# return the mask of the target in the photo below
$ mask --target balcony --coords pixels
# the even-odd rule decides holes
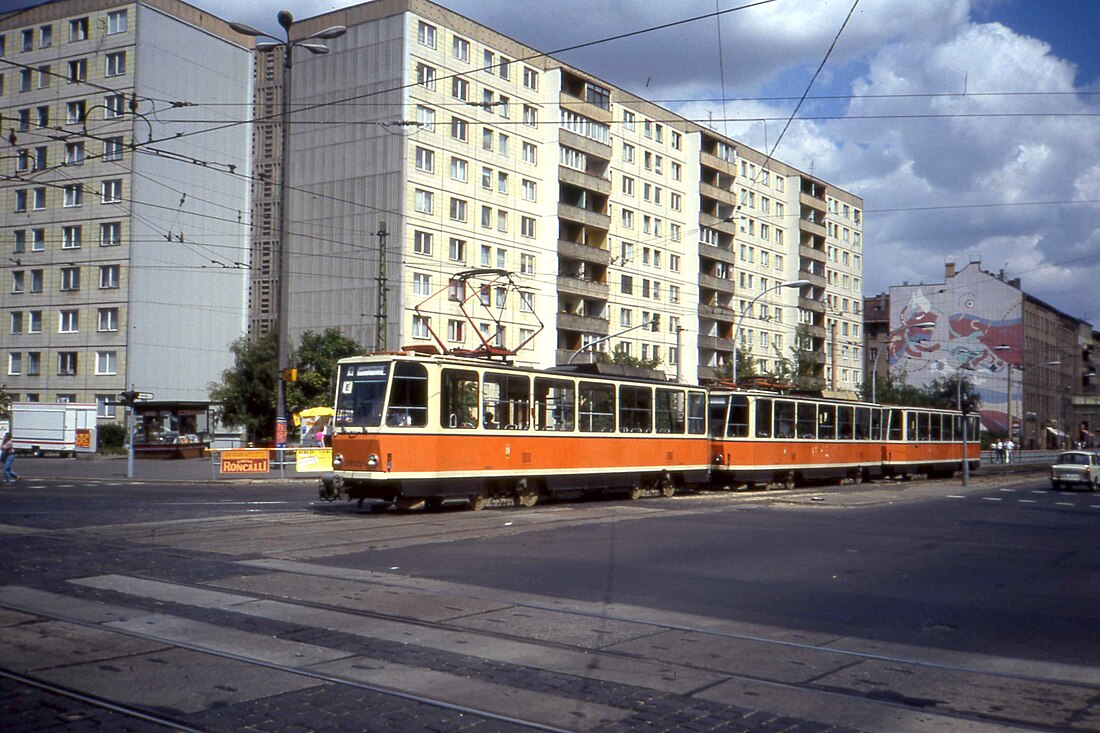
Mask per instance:
[[[707,349],[715,351],[732,353],[734,346],[734,340],[712,336],[698,335],[698,345],[700,349]]]
[[[800,268],[799,273],[799,277],[809,281],[814,287],[823,288],[827,287],[827,281],[824,275],[820,275],[810,271]]]
[[[700,181],[699,185],[701,195],[731,205],[736,204],[735,196],[733,192],[709,183]]]
[[[607,336],[610,332],[608,319],[577,315],[566,313],[557,313],[556,327],[560,331],[573,331]]]
[[[700,274],[699,279],[699,286],[712,289],[716,291],[733,295],[736,289],[734,281],[705,274]]]
[[[732,251],[721,247],[700,243],[699,248],[699,252],[700,256],[712,260],[735,265],[737,261],[736,254]]]
[[[803,217],[799,217],[799,227],[801,231],[823,237],[827,237],[827,231],[824,224],[811,221]]]
[[[733,323],[736,318],[736,314],[732,308],[714,305],[700,304],[698,308],[699,315],[703,317],[718,321]]]
[[[611,125],[614,121],[612,111],[604,109],[564,90],[560,93],[559,103],[562,108],[601,123]]]
[[[825,302],[809,298],[803,297],[799,297],[798,302],[799,308],[811,312],[824,314],[825,310]]]
[[[736,167],[734,163],[723,159],[711,153],[705,152],[700,152],[700,161],[701,165],[717,170],[730,176],[736,177]]]
[[[559,181],[608,196],[611,192],[611,181],[602,177],[563,166],[559,166]]]
[[[608,250],[564,240],[558,240],[557,251],[560,258],[573,259],[605,266],[610,265],[610,254]]]
[[[559,129],[559,140],[561,144],[575,149],[592,156],[602,159],[606,161],[610,161],[612,156],[612,147],[606,144],[600,143],[566,129]]]
[[[701,225],[714,229],[718,231],[732,236],[736,236],[736,227],[735,223],[719,217],[706,213],[700,212],[699,219]]]
[[[824,213],[826,212],[826,204],[823,198],[818,198],[803,191],[800,195],[799,199],[800,203],[803,207],[811,208]]]
[[[563,219],[584,225],[604,230],[608,230],[610,227],[611,219],[609,215],[589,210],[576,206],[559,202],[558,207],[558,216]]]
[[[799,251],[800,257],[813,261],[824,263],[826,262],[827,258],[826,252],[804,244],[801,244]]]
[[[609,285],[582,278],[559,275],[557,279],[557,286],[559,293],[561,293],[602,300],[607,300],[610,294]]]

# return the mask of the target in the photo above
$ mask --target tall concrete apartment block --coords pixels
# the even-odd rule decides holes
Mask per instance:
[[[101,419],[115,419],[114,396],[131,385],[164,401],[208,401],[208,384],[233,362],[227,346],[245,332],[248,284],[250,135],[249,116],[252,94],[252,40],[233,33],[224,22],[175,0],[56,0],[0,15],[0,112],[3,116],[4,153],[0,159],[0,244],[2,248],[0,349],[5,390],[18,400],[99,402]]]
[[[290,333],[336,326],[367,347],[443,343],[446,348],[476,348],[480,329],[491,344],[512,347],[526,341],[516,356],[518,363],[545,366],[568,361],[578,349],[609,336],[599,347],[661,361],[661,368],[688,381],[717,375],[733,356],[735,334],[766,372],[800,343],[820,356],[821,376],[838,389],[854,389],[861,381],[862,199],[425,0],[378,0],[301,21],[292,30],[297,39],[336,24],[348,26],[348,34],[326,42],[332,53],[313,57],[299,49],[294,60],[289,187]],[[479,268],[514,272],[523,292],[516,293],[488,282],[469,308],[471,327],[447,289],[454,273]],[[262,52],[257,58],[259,104],[272,113],[280,61]],[[256,258],[271,261],[275,207],[255,208]],[[271,326],[270,272],[255,271],[267,290],[253,297],[252,327]],[[267,142],[255,145],[258,165],[270,166],[279,148]],[[800,289],[774,288],[781,283],[805,279],[812,284]],[[377,317],[380,287],[385,287],[384,319]]]

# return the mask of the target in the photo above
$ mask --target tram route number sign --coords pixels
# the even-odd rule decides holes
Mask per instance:
[[[268,473],[270,469],[270,460],[268,451],[264,449],[240,449],[236,450],[229,450],[221,452],[221,459],[220,470],[222,474],[241,474]]]

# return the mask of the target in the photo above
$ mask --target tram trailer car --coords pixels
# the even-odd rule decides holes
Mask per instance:
[[[437,506],[449,499],[465,499],[478,510],[489,499],[505,498],[530,507],[542,497],[599,492],[623,492],[635,498],[648,490],[671,496],[678,488],[706,482],[711,452],[707,426],[707,394],[704,389],[668,382],[588,372],[594,364],[538,370],[478,359],[408,352],[348,358],[339,362],[333,437],[333,475],[321,482],[321,498],[373,499],[396,503],[398,507]]]
[[[856,483],[879,477],[948,476],[961,469],[963,460],[963,416],[961,412],[928,408],[897,407],[764,392],[721,390],[709,393],[709,419],[712,438],[712,484],[731,486],[744,483],[751,487],[776,483],[791,489],[794,485],[831,480],[851,480]],[[965,417],[971,441],[966,448],[971,470],[978,468],[980,453],[977,416]]]

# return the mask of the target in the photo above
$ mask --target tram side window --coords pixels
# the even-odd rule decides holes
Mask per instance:
[[[387,425],[397,427],[423,427],[427,425],[428,400],[427,371],[422,364],[400,361],[395,364],[387,413]]]
[[[652,432],[653,402],[652,388],[626,385],[621,385],[619,389],[619,428],[621,432],[644,433]]]
[[[873,441],[878,441],[881,439],[882,431],[882,410],[877,408],[871,408],[870,413],[870,439]]]
[[[797,436],[801,439],[815,440],[817,436],[817,407],[816,403],[808,402],[799,402],[797,405]]]
[[[956,432],[958,428],[958,423],[955,417],[951,415],[944,415],[943,420],[943,440],[950,442],[961,438],[960,432]]]
[[[917,413],[914,411],[907,411],[905,414],[905,428],[906,426],[905,440],[910,441],[918,441],[917,424]]]
[[[708,402],[711,433],[711,437],[716,438],[720,438],[724,437],[727,416],[729,413],[729,397],[724,395],[711,395]]]
[[[944,416],[937,414],[933,414],[931,417],[931,426],[930,439],[933,441],[943,441],[943,436],[942,425]]]
[[[749,401],[747,397],[739,395],[735,395],[731,397],[727,431],[727,437],[745,438],[749,437]]]
[[[479,386],[477,372],[470,370],[443,369],[441,380],[441,423],[445,428],[460,429],[475,429],[478,423],[479,405]]]
[[[888,415],[888,440],[895,441],[903,441],[903,423],[904,411],[896,409],[890,409]]]
[[[836,405],[819,405],[818,414],[818,438],[831,440],[836,438]]]
[[[656,429],[658,433],[666,433],[683,434],[685,429],[685,419],[686,403],[684,391],[658,388],[656,392],[656,407],[655,411]]]
[[[761,438],[770,438],[771,434],[773,407],[773,403],[772,399],[757,398],[755,408],[755,423],[756,437]]]
[[[837,407],[837,438],[840,440],[853,440],[854,431],[854,408],[849,406],[841,405]]]
[[[519,375],[486,372],[483,378],[482,397],[484,424],[485,429],[527,429],[529,425],[530,403],[530,381],[528,377]]]
[[[536,378],[534,383],[535,429],[546,431],[572,431],[575,426],[575,387],[573,382],[566,380]]]
[[[382,422],[382,413],[389,371],[389,364],[346,364],[341,367],[335,421],[336,427],[379,427]]]
[[[871,408],[857,407],[855,412],[854,438],[857,440],[869,440],[871,431]]]
[[[707,413],[706,408],[706,394],[702,392],[689,392],[688,397],[688,417],[687,422],[688,434],[693,435],[705,435],[707,431],[706,422]]]
[[[579,429],[583,432],[613,432],[615,428],[615,392],[614,385],[589,382],[581,382],[579,390]]]
[[[796,412],[795,407],[795,403],[791,401],[776,401],[774,411],[774,434],[776,438],[789,439],[794,437]]]

